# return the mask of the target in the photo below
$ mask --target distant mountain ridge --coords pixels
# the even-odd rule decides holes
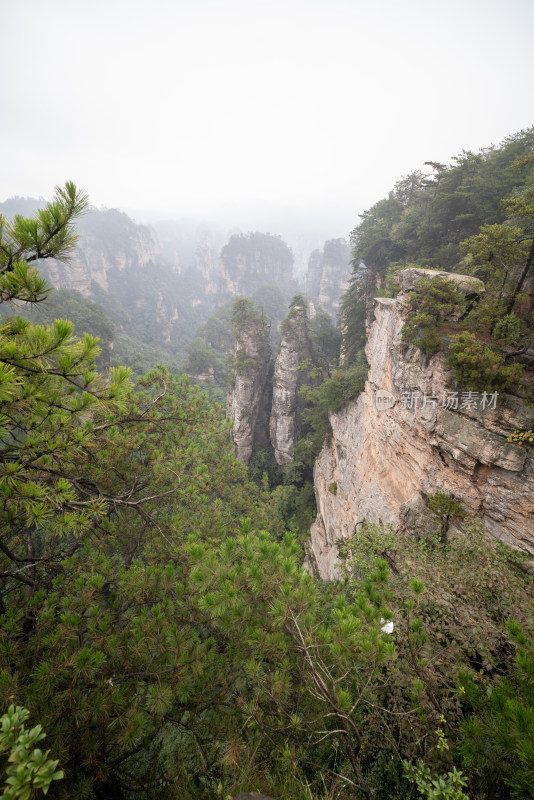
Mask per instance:
[[[106,337],[106,351],[113,365],[125,364],[141,375],[159,361],[179,373],[187,364],[187,348],[200,325],[227,302],[238,296],[269,300],[273,291],[280,295],[278,304],[284,308],[299,286],[293,275],[294,259],[291,249],[279,236],[258,232],[231,235],[227,240],[222,230],[188,220],[159,222],[152,225],[140,225],[119,209],[91,209],[77,223],[79,239],[74,255],[68,264],[48,259],[39,266],[52,287],[65,291],[48,300],[49,308],[39,316],[39,308],[31,318],[48,322],[56,316],[70,318],[75,306],[76,332],[94,332],[90,327],[95,318],[95,308],[83,300],[97,302],[103,309],[103,315],[115,325],[114,341]],[[47,204],[44,199],[14,197],[0,204],[0,212],[9,219],[16,214],[30,216]],[[341,283],[331,291],[338,298],[342,288]]]

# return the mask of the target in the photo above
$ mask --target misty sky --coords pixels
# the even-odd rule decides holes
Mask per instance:
[[[534,123],[534,68],[532,58],[534,0],[374,0],[268,0],[0,0],[1,121],[0,201],[14,194],[50,197],[54,186],[70,178],[89,192],[92,204],[181,215],[221,216],[261,228],[265,213],[331,218],[334,236],[346,234],[358,221],[357,215],[383,196],[402,175],[422,167],[425,160],[447,161],[463,149],[478,150]]]

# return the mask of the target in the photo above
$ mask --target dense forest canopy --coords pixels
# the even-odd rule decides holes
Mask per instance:
[[[491,328],[500,314],[510,314],[532,266],[532,256],[527,245],[534,238],[534,214],[531,207],[534,178],[534,129],[530,128],[508,138],[499,146],[493,146],[476,153],[465,151],[448,165],[427,161],[430,173],[415,172],[401,179],[383,200],[379,201],[361,215],[361,223],[352,231],[353,271],[350,286],[342,302],[342,321],[347,334],[344,346],[349,361],[360,350],[365,339],[365,326],[369,321],[370,301],[376,293],[391,291],[387,270],[413,265],[463,272],[487,279],[492,285],[486,301],[496,300],[486,328]],[[507,264],[507,275],[502,274],[503,259]]]
[[[427,174],[417,171],[401,179],[385,199],[379,201],[361,216],[362,222],[353,230],[352,239],[355,259],[363,260],[370,270],[383,271],[393,264],[421,263],[448,269],[458,263],[460,242],[477,233],[480,226],[505,222],[507,215],[500,202],[513,192],[526,187],[532,180],[532,162],[528,157],[534,153],[534,129],[528,129],[506,139],[500,147],[493,146],[476,153],[465,151],[454,159],[450,166],[427,161],[430,170]]]

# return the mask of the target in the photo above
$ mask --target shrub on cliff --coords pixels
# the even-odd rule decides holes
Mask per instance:
[[[482,342],[478,340],[474,334],[466,331],[451,337],[447,362],[461,386],[468,390],[477,391],[503,391],[514,390],[521,378],[523,366],[518,364],[506,365],[503,356],[493,350]]]
[[[415,345],[423,352],[427,354],[432,355],[440,351],[441,347],[441,342],[435,321],[428,313],[417,313],[407,321],[402,332],[402,338],[403,342]]]
[[[465,309],[465,299],[455,283],[442,277],[437,276],[430,279],[424,277],[419,280],[415,291],[410,292],[407,305],[408,319],[402,331],[402,337],[403,341],[417,346],[426,353],[432,354],[439,351],[441,347],[438,331],[439,322],[452,315],[459,317]]]
[[[228,369],[235,374],[246,375],[252,374],[270,360],[271,352],[269,329],[270,324],[262,308],[256,306],[249,300],[245,298],[237,298],[234,302],[232,308],[232,317],[233,349],[227,358]]]
[[[319,386],[313,387],[306,385],[301,388],[300,394],[306,404],[302,413],[303,427],[303,436],[296,444],[294,450],[296,462],[300,461],[308,467],[313,468],[314,461],[331,432],[329,414],[340,410],[344,404],[355,398],[363,390],[368,371],[368,366],[362,351],[357,363],[346,370],[338,369],[334,370],[331,376],[322,382]]]

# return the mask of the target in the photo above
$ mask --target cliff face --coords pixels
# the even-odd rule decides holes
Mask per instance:
[[[335,318],[339,309],[341,296],[347,288],[350,274],[350,251],[344,239],[327,240],[322,251],[314,250],[310,255],[306,280],[306,294],[320,305],[322,309]]]
[[[50,281],[55,288],[74,289],[86,296],[92,295],[94,283],[106,292],[109,288],[109,275],[111,271],[121,272],[132,269],[144,269],[158,257],[160,250],[157,240],[150,228],[136,224],[124,214],[116,210],[109,210],[102,212],[94,212],[82,219],[78,225],[80,236],[77,248],[71,261],[67,264],[50,260],[43,265]]]
[[[232,379],[227,396],[226,415],[233,421],[233,437],[236,449],[236,457],[247,465],[254,446],[266,442],[268,438],[268,412],[271,402],[271,354],[268,329],[264,319],[243,321],[236,329],[234,346],[231,354],[232,366]]]
[[[506,443],[506,437],[515,429],[533,429],[534,412],[515,396],[498,395],[494,409],[490,398],[477,397],[476,405],[460,392],[457,396],[442,353],[426,358],[417,348],[401,345],[401,332],[404,322],[402,299],[376,299],[375,320],[370,330],[366,352],[370,368],[365,390],[358,399],[331,416],[333,437],[317,458],[314,474],[318,516],[311,530],[310,560],[323,578],[330,579],[336,576],[336,540],[350,537],[364,520],[408,528],[424,511],[424,496],[441,490],[453,495],[468,512],[480,516],[489,532],[508,544],[534,555],[534,456],[532,451]],[[327,489],[335,482],[336,494]]]
[[[307,378],[307,371],[298,368],[304,361],[312,357],[308,338],[306,309],[302,306],[293,306],[284,324],[284,332],[274,369],[272,404],[270,419],[270,438],[276,460],[279,465],[288,465],[293,459],[292,452],[295,441],[298,436],[299,390]]]
[[[253,233],[246,236],[232,236],[221,252],[221,268],[219,278],[219,292],[221,300],[231,296],[250,296],[263,285],[274,284],[287,294],[292,285],[293,255],[285,243],[279,237],[260,233]]]
[[[207,237],[196,247],[194,258],[195,266],[201,275],[203,280],[206,294],[209,298],[214,298],[218,292],[219,279],[221,268],[221,262],[218,254]]]

